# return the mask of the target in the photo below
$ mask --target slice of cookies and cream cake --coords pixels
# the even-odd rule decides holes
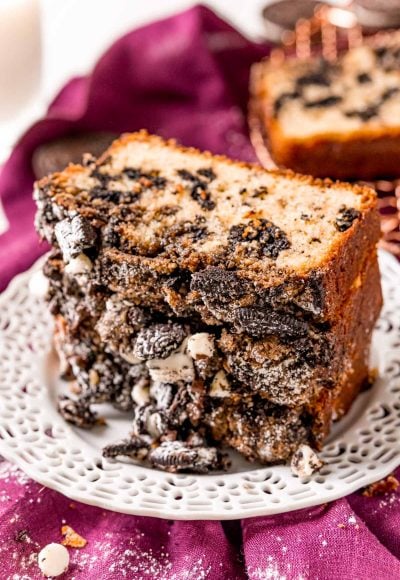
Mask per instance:
[[[49,301],[56,320],[56,344],[64,359],[64,373],[75,380],[79,398],[61,400],[59,408],[66,419],[86,427],[97,422],[90,405],[106,401],[134,413],[131,437],[105,452],[109,456],[147,457],[153,465],[170,469],[206,470],[222,466],[222,457],[215,446],[219,441],[233,446],[249,458],[269,462],[289,459],[297,446],[306,443],[320,447],[334,417],[344,414],[368,376],[367,358],[371,332],[382,302],[375,246],[380,232],[374,193],[368,188],[318,180],[285,172],[273,172],[179,146],[143,132],[118,139],[98,161],[88,158],[82,166],[73,165],[38,182],[35,192],[38,231],[54,246],[44,270],[50,281]],[[262,429],[264,446],[249,438],[253,427]],[[279,444],[266,451],[275,424]],[[244,426],[242,445],[236,438],[235,424]],[[291,429],[281,428],[289,416]]]
[[[377,38],[347,52],[334,61],[328,61],[315,57],[303,60],[288,58],[284,63],[275,63],[266,60],[253,66],[251,78],[252,105],[266,134],[269,149],[277,165],[316,176],[346,179],[370,179],[382,176],[396,176],[398,172],[400,151],[400,32]]]

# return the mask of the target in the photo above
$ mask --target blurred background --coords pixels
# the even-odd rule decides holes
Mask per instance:
[[[149,0],[145,1],[131,0],[42,0],[45,63],[43,80],[45,94],[50,95],[72,75],[86,72],[95,62],[104,49],[120,36],[136,27],[146,24],[156,19],[165,17],[199,3],[207,5],[234,24],[240,30],[252,38],[263,38],[264,28],[261,12],[267,0],[210,0],[206,2],[196,2],[189,0]],[[71,36],[74,40],[71,46]]]
[[[20,131],[41,114],[60,88],[73,76],[87,73],[105,49],[120,36],[132,29],[192,6],[197,3],[190,0],[151,0],[144,2],[128,0],[0,0],[0,43],[2,47],[0,62],[0,162],[8,156],[11,147]],[[243,32],[253,38],[263,38],[263,23],[261,12],[266,0],[211,0],[207,4],[232,22]]]
[[[150,0],[143,2],[127,0],[0,0],[0,42],[2,49],[0,59],[0,162],[6,158],[18,134],[45,110],[46,106],[65,82],[73,76],[87,73],[102,53],[115,39],[134,28],[167,16],[196,4],[190,0]],[[258,40],[265,39],[271,31],[266,29],[266,23],[262,15],[263,8],[269,4],[274,4],[273,0],[209,0],[204,3],[220,14],[251,39]],[[308,0],[292,0],[289,12],[303,11]],[[349,4],[345,1],[334,0],[332,4]]]

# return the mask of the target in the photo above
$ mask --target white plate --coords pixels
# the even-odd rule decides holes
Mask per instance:
[[[301,481],[285,466],[262,467],[248,463],[235,455],[230,473],[209,475],[177,475],[165,473],[132,463],[103,459],[100,452],[103,446],[124,436],[129,430],[130,418],[106,406],[101,410],[109,425],[89,432],[73,428],[64,422],[56,410],[57,393],[61,387],[57,377],[57,361],[51,350],[52,325],[45,303],[29,294],[28,283],[33,271],[39,268],[38,263],[31,271],[17,277],[0,299],[0,454],[13,461],[33,479],[75,500],[119,512],[175,519],[232,519],[273,514],[324,503],[346,495],[389,474],[400,462],[400,295],[400,266],[391,255],[381,252],[380,259],[385,304],[373,339],[373,365],[379,369],[379,377],[373,388],[359,396],[350,413],[336,425],[321,455],[326,464],[320,473]]]

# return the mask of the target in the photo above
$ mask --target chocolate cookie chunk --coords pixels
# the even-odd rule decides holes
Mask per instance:
[[[282,337],[299,338],[307,335],[308,329],[308,325],[304,320],[300,320],[287,314],[274,311],[255,308],[239,308],[233,312],[233,320],[235,325],[240,331],[248,333],[252,336],[259,337],[269,334],[273,334]]]
[[[130,457],[136,459],[145,459],[148,453],[149,446],[147,442],[143,439],[139,437],[132,437],[117,443],[111,444],[104,447],[102,453],[103,457],[108,458],[115,458],[119,456],[125,456]]]
[[[90,428],[99,422],[97,414],[92,412],[89,406],[82,401],[75,401],[67,397],[62,397],[59,401],[58,408],[59,412],[66,421],[75,425],[81,428]]]
[[[88,220],[78,215],[71,218],[67,218],[57,223],[55,227],[55,236],[63,255],[64,261],[69,262],[72,258],[76,258],[80,254],[94,249],[97,242],[97,233]]]
[[[169,441],[163,443],[158,447],[150,451],[148,458],[152,465],[161,469],[172,472],[189,471],[197,473],[207,473],[212,470],[224,467],[220,451],[212,447],[192,447],[185,443],[178,441]]]
[[[290,243],[285,233],[277,226],[268,220],[264,219],[254,219],[245,224],[236,225],[231,228],[229,234],[229,240],[233,248],[238,245],[247,245],[246,249],[250,252],[254,250],[257,255],[276,259],[281,251],[290,248]]]
[[[175,350],[180,346],[186,335],[184,327],[176,323],[171,323],[161,324],[152,325],[139,331],[134,344],[133,353],[140,359],[145,360],[161,358],[165,359]]]
[[[352,225],[354,221],[360,217],[360,212],[352,208],[347,208],[344,206],[340,208],[340,209],[335,221],[335,227],[341,232],[348,230]]]

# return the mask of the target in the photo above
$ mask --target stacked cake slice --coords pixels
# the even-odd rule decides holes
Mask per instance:
[[[68,421],[87,428],[99,421],[92,406],[107,401],[132,414],[132,430],[125,439],[105,449],[106,456],[128,455],[170,470],[206,471],[224,465],[221,443],[233,447],[248,458],[266,463],[288,460],[303,443],[319,449],[333,421],[344,414],[368,377],[368,357],[371,333],[382,302],[376,252],[379,227],[374,193],[369,189],[307,178],[289,173],[276,173],[179,146],[143,132],[122,137],[97,161],[91,158],[40,181],[35,191],[38,230],[53,247],[44,269],[51,283],[48,297],[55,320],[55,343],[60,355],[64,377],[71,379],[74,396],[60,400],[60,411]]]

